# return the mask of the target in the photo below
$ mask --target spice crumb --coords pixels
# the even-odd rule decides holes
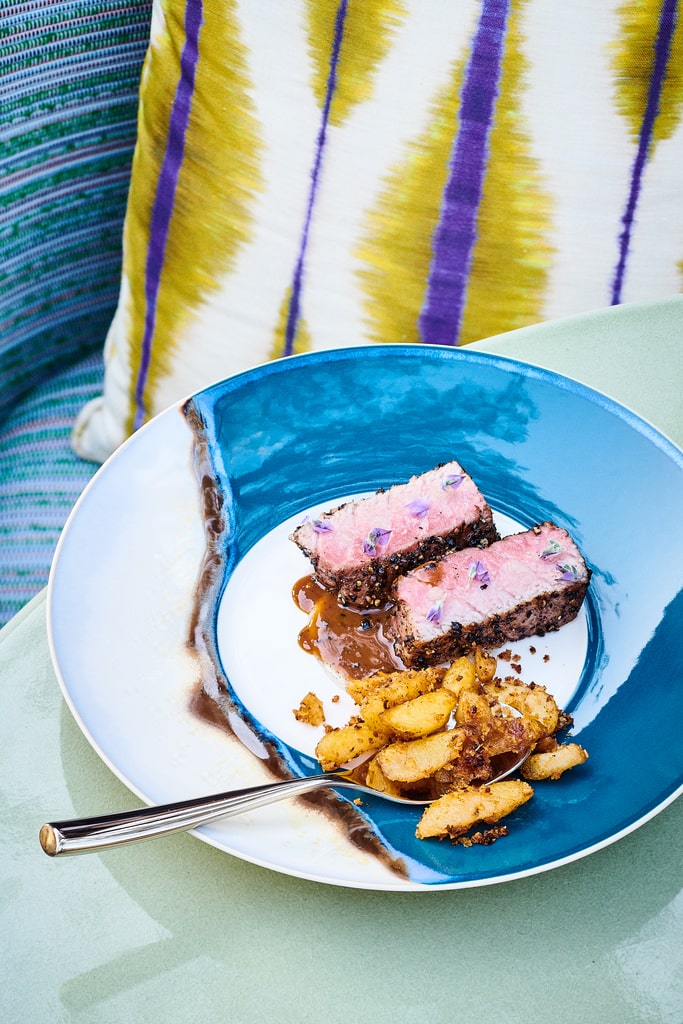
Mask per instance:
[[[509,834],[507,826],[502,825],[486,830],[475,832],[468,836],[452,836],[451,841],[456,845],[461,845],[467,848],[477,845],[489,846],[498,839]]]

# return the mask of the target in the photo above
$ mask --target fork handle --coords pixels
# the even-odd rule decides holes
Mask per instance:
[[[327,786],[336,786],[358,788],[356,784],[335,773],[324,773],[318,775],[276,782],[201,798],[197,798],[101,816],[73,819],[43,824],[39,836],[42,849],[51,857],[90,852],[132,843],[159,836],[188,830],[217,819],[231,816],[269,804],[284,798],[297,796]]]

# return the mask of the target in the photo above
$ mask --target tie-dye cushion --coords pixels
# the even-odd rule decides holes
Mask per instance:
[[[118,310],[107,340],[105,394],[83,410],[73,437],[78,452],[99,460],[156,411],[217,379],[267,360],[317,348],[396,342],[459,345],[532,323],[606,305],[670,295],[681,290],[683,275],[683,0],[568,3],[564,0],[247,0],[155,0],[151,43],[142,80],[138,140],[124,236],[124,272]]]

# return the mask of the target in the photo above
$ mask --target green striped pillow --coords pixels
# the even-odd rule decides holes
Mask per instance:
[[[683,267],[683,19],[679,0],[572,4],[562,0],[486,0],[452,3],[427,0],[155,0],[152,35],[141,86],[138,138],[124,236],[124,268],[119,306],[107,340],[105,394],[84,408],[74,434],[75,447],[87,457],[101,459],[151,415],[217,379],[273,358],[319,348],[394,342],[461,345],[525,325],[602,306],[680,292]]]

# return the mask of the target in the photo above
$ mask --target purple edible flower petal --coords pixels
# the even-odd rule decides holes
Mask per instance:
[[[426,620],[432,623],[439,624],[441,620],[442,611],[443,609],[444,600],[442,597],[430,608],[426,615]]]
[[[479,559],[469,564],[469,578],[474,579],[481,583],[490,584],[490,578],[488,572],[483,564]]]
[[[557,579],[561,581],[574,582],[582,577],[577,567],[570,564],[563,564],[558,566],[561,574]]]
[[[370,530],[367,538],[363,541],[363,550],[365,554],[372,555],[376,554],[377,548],[386,546],[392,531],[381,528],[374,528]]]
[[[312,527],[315,532],[320,533],[328,533],[333,532],[332,526],[327,522],[323,520],[312,520]]]
[[[404,506],[413,515],[418,518],[422,518],[427,515],[430,508],[429,502],[422,498],[416,498]]]
[[[444,479],[441,485],[442,489],[446,490],[450,488],[453,489],[457,489],[461,484],[465,478],[464,474],[451,474]]]

